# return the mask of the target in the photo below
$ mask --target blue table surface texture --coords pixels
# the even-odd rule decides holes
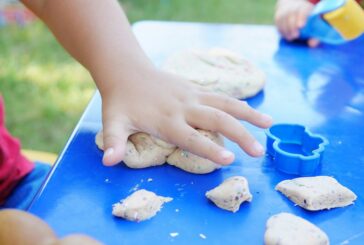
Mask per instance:
[[[332,176],[356,193],[358,197],[354,204],[347,207],[315,212],[305,210],[295,205],[281,194],[274,190],[275,185],[283,180],[297,177],[276,171],[270,157],[253,158],[244,153],[236,144],[226,140],[226,146],[237,155],[234,163],[213,173],[205,175],[194,175],[168,165],[136,170],[127,168],[122,163],[112,168],[101,165],[102,153],[94,143],[95,134],[101,127],[101,99],[97,92],[92,99],[54,167],[29,210],[43,219],[61,236],[73,233],[85,233],[107,244],[263,244],[265,225],[268,217],[281,212],[287,212],[303,217],[321,228],[329,236],[331,244],[364,244],[364,95],[364,38],[358,39],[339,46],[324,45],[311,49],[302,44],[282,42],[274,26],[165,22],[145,21],[134,24],[133,29],[143,49],[156,65],[160,66],[167,57],[178,51],[189,49],[206,49],[220,47],[231,50],[250,60],[266,73],[267,83],[263,92],[248,100],[249,104],[260,111],[272,115],[276,123],[296,123],[306,126],[314,133],[320,134],[328,139],[330,143],[326,148],[321,170],[322,175]],[[140,223],[131,222],[111,216],[112,204],[142,188],[173,198],[154,218]],[[205,198],[205,192],[215,187],[225,179],[236,174],[247,177],[253,198],[252,203],[243,203],[239,211],[234,213],[219,209]],[[265,145],[266,137],[264,131],[242,122],[261,143]],[[174,238],[170,233],[179,233]]]

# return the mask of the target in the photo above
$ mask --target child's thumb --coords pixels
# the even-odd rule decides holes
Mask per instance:
[[[104,127],[103,132],[104,151],[103,160],[103,164],[106,166],[112,166],[118,163],[123,160],[125,153],[127,140],[130,134],[125,128],[120,128]]]

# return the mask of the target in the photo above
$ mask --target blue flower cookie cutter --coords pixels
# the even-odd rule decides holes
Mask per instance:
[[[317,134],[313,134],[304,126],[296,124],[277,124],[266,130],[267,140],[267,152],[272,158],[276,168],[277,169],[285,173],[306,176],[315,175],[318,171],[322,160],[325,147],[328,143],[327,139]]]

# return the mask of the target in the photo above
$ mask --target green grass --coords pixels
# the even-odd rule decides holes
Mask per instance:
[[[0,28],[0,91],[4,98],[6,105],[6,124],[12,134],[21,139],[24,148],[47,151],[58,153],[63,147],[80,117],[94,91],[95,87],[87,72],[65,52],[42,23],[35,22],[24,27],[10,26]],[[234,23],[272,23],[274,4],[275,0],[123,0],[122,4],[129,18],[132,23],[139,20],[163,20]]]
[[[125,9],[131,22],[134,22],[141,19],[160,20],[192,21],[203,22],[214,22],[237,23],[272,23],[274,10],[275,0],[123,0],[122,2]]]

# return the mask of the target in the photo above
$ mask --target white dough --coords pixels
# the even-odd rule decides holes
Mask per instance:
[[[177,148],[167,159],[167,163],[171,165],[175,166],[188,172],[198,174],[204,174],[212,172],[217,169],[221,168],[221,165],[215,163],[207,159],[198,156],[181,149]],[[207,131],[201,130],[196,130],[200,133],[214,142],[222,146],[224,145],[222,137],[219,134]]]
[[[216,204],[220,208],[230,211],[235,212],[239,210],[241,203],[247,201],[251,202],[252,198],[248,185],[248,181],[244,177],[240,176],[234,176],[227,179],[221,184],[210,191],[206,192],[206,197]]]
[[[314,177],[303,177],[297,178],[290,180],[285,180],[281,182],[277,185],[275,189],[279,191],[289,198],[292,201],[303,208],[313,211],[347,206],[348,205],[353,204],[353,202],[357,197],[352,191],[338,183],[336,179],[328,176],[318,176]]]
[[[173,165],[188,172],[199,174],[209,173],[220,168],[222,166],[211,161],[188,152],[166,142],[156,138],[148,134],[139,132],[130,136],[127,142],[125,157],[123,161],[129,168],[143,168],[165,164],[163,163],[167,162],[171,165]],[[207,137],[219,145],[223,146],[223,139],[219,134],[203,130],[196,130],[204,136]],[[103,139],[103,135],[102,130],[95,136],[95,142],[99,149],[104,150]]]
[[[172,201],[174,199],[167,197],[157,196],[155,193],[142,189],[135,192],[129,196],[125,199],[113,205],[112,214],[115,216],[123,218],[130,221],[135,221],[137,222],[146,220],[156,215],[156,214],[162,207],[164,203]]]
[[[126,165],[131,168],[144,168],[154,166],[161,165],[165,163],[168,156],[174,151],[176,147],[161,140],[153,137],[145,133],[135,133],[128,138],[124,160],[123,160]],[[102,130],[96,136],[95,141],[98,147],[103,150]]]
[[[216,48],[208,51],[194,50],[189,50],[178,53],[169,57],[163,65],[163,69],[169,72],[183,76],[190,80],[191,82],[210,88],[216,92],[221,92],[236,98],[241,99],[252,97],[262,90],[265,84],[265,76],[263,72],[247,60],[228,50]]]
[[[174,151],[176,147],[153,137],[147,134],[143,133],[137,133],[130,136],[128,140],[127,145],[124,162],[128,167],[133,168],[145,168],[147,167],[161,165],[165,163],[168,156]]]
[[[329,240],[327,236],[323,231],[313,224],[302,218],[288,213],[280,213],[269,218],[266,224],[266,230],[264,238],[265,245],[329,245]]]

